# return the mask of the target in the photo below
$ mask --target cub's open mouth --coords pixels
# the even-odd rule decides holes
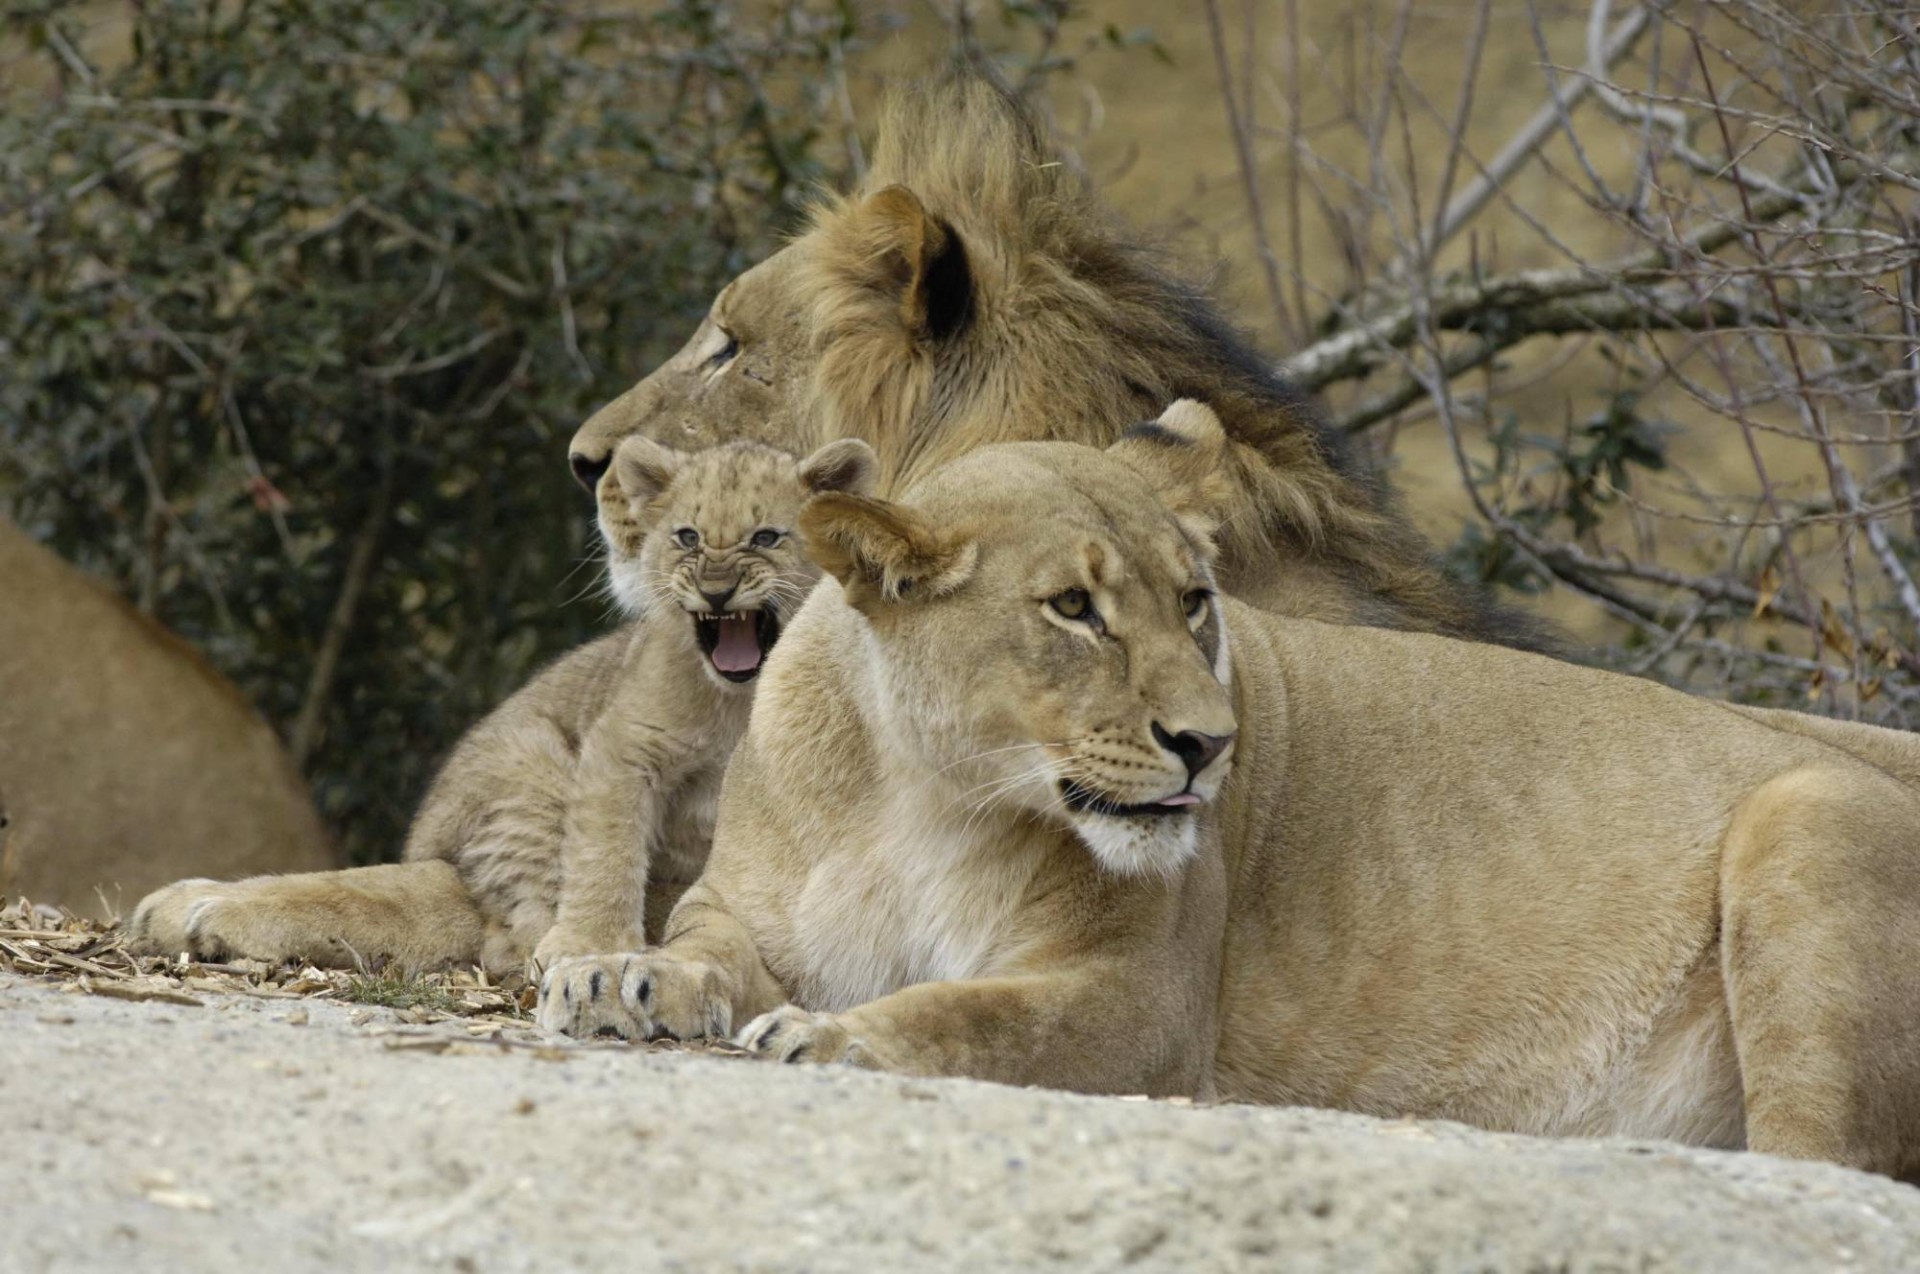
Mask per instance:
[[[1060,785],[1061,796],[1068,809],[1077,813],[1092,813],[1118,817],[1183,815],[1194,812],[1203,802],[1198,796],[1187,792],[1178,793],[1158,801],[1140,804],[1124,804],[1096,792],[1075,780],[1065,780]]]
[[[781,626],[772,609],[719,613],[696,613],[692,614],[697,642],[717,673],[731,682],[753,681],[778,638]]]

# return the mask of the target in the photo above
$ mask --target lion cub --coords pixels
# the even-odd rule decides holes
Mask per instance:
[[[699,873],[708,853],[721,774],[747,722],[754,683],[784,624],[819,576],[792,533],[802,502],[815,492],[864,492],[875,464],[864,442],[841,440],[801,460],[773,448],[744,441],[686,454],[637,436],[623,443],[597,491],[611,590],[636,621],[561,658],[467,733],[429,789],[399,864],[224,883],[189,879],[143,899],[130,924],[136,943],[154,952],[349,962],[385,955],[410,968],[471,962],[498,969],[586,953],[637,950]]]

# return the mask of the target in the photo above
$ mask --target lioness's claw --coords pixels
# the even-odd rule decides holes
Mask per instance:
[[[815,1013],[789,1004],[757,1017],[740,1032],[734,1043],[751,1052],[786,1062],[847,1062],[862,1065],[873,1064],[858,1043],[834,1015]]]
[[[586,956],[559,960],[542,974],[535,1023],[544,1030],[581,1037],[608,1034],[631,1040],[663,1035],[678,1039],[727,1036],[731,1023],[731,1007],[713,971],[706,965],[681,961],[659,952]]]

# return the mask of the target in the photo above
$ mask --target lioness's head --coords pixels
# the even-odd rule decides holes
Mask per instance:
[[[1217,507],[1224,435],[1211,410],[1182,401],[1103,452],[1070,443],[1021,443],[984,448],[942,468],[895,503],[855,495],[824,495],[807,503],[799,522],[811,554],[835,579],[868,631],[887,741],[967,790],[969,805],[1001,804],[1066,823],[1105,865],[1122,872],[1173,871],[1192,854],[1196,815],[1218,792],[1230,768],[1236,725],[1230,696],[1228,640],[1213,583],[1210,510]]]
[[[825,492],[860,493],[869,489],[873,471],[872,451],[855,439],[830,444],[802,460],[769,446],[741,442],[687,454],[636,435],[620,445],[613,466],[597,483],[600,529],[608,549],[608,577],[617,600],[633,615],[676,608],[691,616],[692,632],[712,675],[729,684],[754,680],[782,627],[820,574],[793,535],[801,506],[809,496]]]

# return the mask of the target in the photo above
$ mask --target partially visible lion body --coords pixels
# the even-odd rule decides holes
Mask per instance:
[[[915,487],[909,505],[817,499],[802,524],[831,575],[792,624],[730,769],[708,869],[675,910],[660,951],[590,960],[606,992],[593,1004],[541,1004],[542,1019],[579,1029],[723,1033],[772,1056],[1101,1092],[1149,1092],[1443,1118],[1526,1133],[1649,1136],[1825,1159],[1912,1177],[1920,1161],[1920,740],[1874,727],[1776,717],[1793,731],[1660,686],[1489,645],[1274,616],[1221,597],[1193,610],[1208,569],[1192,529],[1154,506],[1201,507],[1190,459],[1209,435],[1190,419],[1099,453],[1047,444],[989,449]]]
[[[187,874],[314,870],[337,862],[305,788],[272,731],[233,687],[185,643],[0,518],[0,786],[11,827],[0,831],[0,896],[22,896],[91,913],[103,905],[116,914],[152,887]]]
[[[859,442],[835,443],[803,461],[760,443],[732,443],[689,456],[634,438],[600,485],[600,517],[614,593],[640,619],[559,659],[470,730],[457,745],[421,803],[400,864],[240,881],[185,880],[143,899],[131,922],[133,937],[146,950],[346,964],[384,958],[413,969],[468,963],[501,970],[586,952],[630,949],[646,942],[705,863],[723,767],[746,723],[761,656],[818,574],[790,534],[801,503],[814,490],[865,489],[872,456]]]
[[[805,234],[728,284],[684,349],[584,424],[570,443],[575,472],[591,480],[624,438],[639,433],[682,447],[747,435],[800,451],[843,436],[866,439],[880,456],[882,490],[896,490],[980,445],[1040,437],[1102,446],[1183,395],[1206,399],[1226,419],[1233,481],[1223,535],[1223,583],[1246,601],[1328,620],[1431,630],[1534,647],[1544,640],[1533,625],[1444,574],[1387,491],[1336,432],[1229,326],[1203,290],[1168,273],[1162,254],[1128,241],[1022,108],[982,80],[963,77],[894,95],[882,117],[871,170],[858,194],[822,203]]]

